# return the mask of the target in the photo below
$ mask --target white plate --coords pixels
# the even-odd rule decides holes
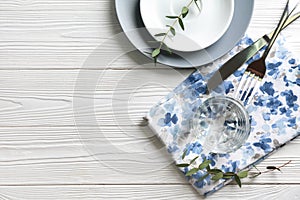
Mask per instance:
[[[222,37],[217,42],[206,48],[198,51],[188,52],[178,52],[174,50],[172,56],[167,52],[163,52],[158,56],[157,62],[163,64],[174,67],[181,68],[193,68],[208,64],[224,55],[233,48],[245,33],[251,19],[254,5],[254,0],[234,0],[234,12],[232,20],[228,29]],[[146,29],[141,18],[140,9],[140,0],[115,0],[116,11],[121,27],[131,43],[144,55],[150,59],[149,62],[153,62],[152,56],[145,52],[150,52],[153,50],[153,46],[148,41],[153,39],[153,38]]]
[[[203,49],[211,45],[221,38],[228,28],[232,19],[234,11],[234,0],[199,0],[198,4],[201,9],[201,11],[197,8],[196,4],[192,3],[189,8],[189,13],[183,20],[185,30],[182,30],[177,22],[174,27],[177,33],[174,37],[165,39],[165,43],[169,48],[180,51],[195,51]],[[154,38],[159,40],[163,37],[155,37],[156,34],[161,33],[165,33],[168,29],[165,25],[172,25],[175,20],[166,18],[166,16],[177,16],[181,13],[182,7],[187,5],[192,0],[140,0],[140,5],[141,15],[146,28]]]

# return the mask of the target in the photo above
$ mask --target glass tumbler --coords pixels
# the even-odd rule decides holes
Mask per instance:
[[[240,101],[230,97],[224,96],[216,96],[208,99],[204,101],[202,105],[197,109],[191,121],[191,132],[201,144],[204,152],[218,153],[222,154],[229,153],[233,152],[240,148],[245,142],[249,136],[251,127],[250,123],[250,119],[247,111]]]

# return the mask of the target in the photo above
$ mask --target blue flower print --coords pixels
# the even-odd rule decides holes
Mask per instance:
[[[286,134],[286,125],[285,125],[287,121],[287,120],[286,118],[282,118],[278,120],[273,124],[272,123],[272,128],[274,129],[278,129],[277,130],[278,135],[281,135]]]
[[[237,172],[238,169],[240,164],[240,161],[236,161],[230,160],[229,161],[226,165],[222,165],[221,167],[222,171],[227,172]]]
[[[270,113],[264,113],[262,114],[265,121],[270,121]]]
[[[175,101],[171,103],[166,103],[164,106],[166,112],[170,112],[169,113],[174,111],[175,103]]]
[[[272,139],[267,137],[267,136],[271,135],[269,134],[262,136],[259,141],[260,142],[253,143],[254,146],[262,149],[262,151],[263,149],[265,153],[268,153],[272,151],[272,149],[269,143],[273,142],[272,141]]]
[[[181,149],[179,149],[177,144],[175,143],[170,144],[172,145],[168,145],[168,149],[167,147],[168,153],[173,153],[178,151]]]
[[[201,154],[202,161],[203,160],[210,160],[211,161],[210,164],[213,168],[216,164],[217,159],[218,161],[218,156],[220,155],[212,153],[211,153],[207,155],[203,154]]]
[[[280,115],[284,115],[284,113],[287,117],[291,117],[292,111],[292,110],[285,108],[287,107],[282,107],[278,110],[281,112]]]
[[[268,63],[267,66],[268,73],[266,73],[270,76],[274,76],[272,77],[276,79],[280,73],[279,66],[283,65],[282,64],[282,62],[278,62],[276,63]]]
[[[223,83],[224,85],[226,95],[227,94],[231,91],[231,89],[235,88],[234,87],[231,81],[224,81]]]
[[[280,59],[283,60],[286,58],[287,58],[288,54],[289,54],[288,50],[284,47],[282,46],[278,46],[277,49],[276,53],[275,51],[275,56]],[[280,40],[277,41],[280,43]]]
[[[292,90],[288,90],[288,91],[281,92],[281,96],[284,96],[286,100],[286,103],[289,107],[294,109],[294,111],[297,111],[299,106],[294,102],[297,102],[298,97],[295,95],[294,94]]]
[[[291,59],[287,62],[289,62],[289,64],[293,65],[297,62],[296,61],[295,59]]]
[[[296,127],[296,117],[292,118],[287,121],[289,122],[288,126],[291,127]]]
[[[275,92],[274,88],[273,87],[273,83],[269,82],[265,82],[260,88],[260,90],[264,93],[269,94],[267,95],[273,96]]]
[[[200,154],[202,151],[202,145],[198,142],[194,142],[196,143],[189,144],[186,151],[186,155],[189,155],[191,151],[192,152],[195,154],[201,155]]]
[[[169,126],[169,127],[173,124],[171,123],[176,124],[178,121],[178,119],[175,113],[172,117],[171,113],[167,113],[166,112],[165,117],[164,119],[160,119],[159,124],[162,126]],[[162,122],[163,120],[163,124]]]
[[[207,177],[202,181],[196,181],[194,184],[195,187],[198,188],[202,188],[210,182],[210,178],[209,176]],[[194,180],[198,180],[206,174],[206,173],[202,171],[198,171],[196,174],[192,175],[192,176]]]
[[[297,78],[296,81],[296,83],[299,87],[300,85],[300,78]]]
[[[203,76],[197,71],[196,71],[188,77],[185,81],[187,84],[187,85],[191,85],[196,82],[200,80],[203,80]]]
[[[244,75],[244,70],[237,70],[232,74],[236,77],[242,77],[243,73]]]

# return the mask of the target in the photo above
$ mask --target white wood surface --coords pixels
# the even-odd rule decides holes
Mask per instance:
[[[122,56],[107,68],[103,63],[95,63],[91,66],[85,66],[88,73],[99,73],[103,75],[94,92],[92,82],[86,81],[85,89],[76,90],[76,83],[83,80],[77,78],[86,59],[100,43],[121,31],[114,9],[114,0],[2,0],[0,4],[0,199],[202,199],[172,164],[162,145],[146,127],[140,126],[141,119],[151,106],[170,91],[189,74],[192,70],[176,70],[163,66],[139,65],[149,61],[137,52]],[[292,163],[283,169],[283,173],[272,173],[261,176],[253,180],[245,179],[241,189],[234,185],[227,186],[207,199],[288,199],[300,199],[300,138],[287,145],[258,166],[261,170],[270,165],[280,165],[292,159]],[[275,26],[284,4],[283,0],[256,0],[254,13],[249,30],[259,36],[271,30]],[[74,116],[74,98],[94,100],[97,124],[84,120],[79,128]],[[296,55],[300,55],[300,20],[285,31],[289,44]],[[104,46],[106,54],[116,55],[123,52],[121,44],[117,43],[111,46]],[[94,155],[86,148],[85,143],[98,140],[99,152]],[[82,106],[78,117],[85,117],[88,107]],[[90,134],[87,138],[77,133],[78,129]],[[119,151],[110,150],[111,145],[119,147]],[[98,134],[100,125],[102,135]]]

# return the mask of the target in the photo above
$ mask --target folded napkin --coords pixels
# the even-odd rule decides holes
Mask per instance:
[[[204,153],[201,145],[197,139],[193,138],[189,132],[190,126],[190,120],[196,110],[207,97],[204,94],[206,90],[205,81],[214,73],[212,73],[232,56],[253,43],[253,41],[249,36],[245,36],[232,51],[214,63],[208,66],[204,66],[195,71],[184,81],[180,84],[170,93],[150,110],[147,116],[150,128],[155,132],[166,146],[167,150],[172,156],[176,163],[185,163],[199,156],[195,163],[200,164],[205,159],[211,160],[211,167],[221,169],[225,172],[233,171],[237,172],[243,169],[248,168],[265,159],[266,157],[289,141],[300,135],[300,66],[292,53],[288,49],[284,37],[280,36],[275,45],[267,60],[267,71],[259,91],[254,101],[247,107],[251,120],[251,132],[247,141],[240,149],[235,152],[227,154],[220,154]],[[206,172],[199,171],[187,179],[201,195],[207,195],[219,189],[231,181],[222,179],[218,181],[211,181],[209,176],[202,181],[198,181]],[[244,71],[248,63],[260,57],[260,52],[223,82],[220,92],[226,95],[232,94],[236,89]],[[191,169],[188,167],[178,168],[185,174]],[[186,150],[186,157],[182,160],[182,154]]]

